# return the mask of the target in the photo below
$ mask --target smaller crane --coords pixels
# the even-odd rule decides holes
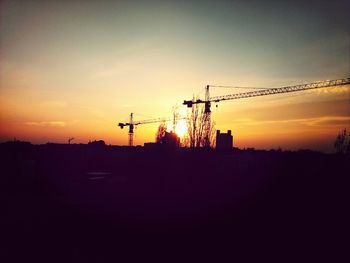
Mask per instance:
[[[125,126],[129,126],[129,134],[128,132],[129,138],[128,145],[131,146],[133,146],[133,139],[134,131],[134,127],[141,124],[146,124],[162,122],[169,121],[169,119],[165,118],[150,119],[146,120],[138,121],[135,122],[133,119],[133,113],[130,114],[130,119],[128,123],[118,123],[118,125],[122,130]]]

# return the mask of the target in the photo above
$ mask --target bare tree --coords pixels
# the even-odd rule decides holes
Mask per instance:
[[[187,119],[187,124],[188,130],[187,137],[185,141],[186,145],[192,148],[199,147],[214,147],[215,141],[215,130],[214,126],[215,126],[214,122],[210,122],[209,133],[209,138],[205,137],[205,128],[206,119],[207,115],[205,114],[204,107],[199,104],[193,104],[192,107],[191,112],[189,112]]]
[[[191,109],[191,111],[188,115],[187,118],[188,138],[189,146],[193,149],[196,145],[197,133],[198,135],[197,129],[199,109],[198,105],[194,104]]]
[[[348,135],[346,129],[345,129],[341,131],[340,131],[336,138],[335,143],[334,141],[334,146],[336,150],[336,153],[340,154],[349,153],[350,151],[350,132]]]
[[[211,148],[215,148],[216,142],[216,134],[215,123],[216,122],[212,121],[210,126],[209,137],[209,145],[207,145]]]
[[[178,120],[179,120],[179,118],[178,105],[174,105],[176,106],[173,106],[172,111],[173,111],[172,113],[173,117],[172,115],[173,119],[171,120],[173,121],[172,126],[173,124],[172,130],[173,128],[173,132],[175,132]]]
[[[156,143],[161,143],[163,142],[163,138],[164,138],[167,131],[167,127],[165,123],[161,123],[158,128],[156,135]]]

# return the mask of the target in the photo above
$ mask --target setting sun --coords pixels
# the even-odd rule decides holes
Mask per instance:
[[[187,130],[187,125],[185,120],[179,120],[177,124],[175,130],[176,134],[180,137],[182,137],[186,134]]]

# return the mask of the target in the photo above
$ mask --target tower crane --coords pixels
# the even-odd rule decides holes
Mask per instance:
[[[141,124],[146,124],[162,122],[169,121],[169,119],[165,118],[148,119],[146,120],[138,121],[134,121],[133,118],[133,113],[131,113],[130,116],[129,122],[127,123],[118,123],[118,125],[122,130],[125,126],[129,126],[129,134],[128,132],[129,138],[128,145],[131,146],[133,146],[133,139],[134,131],[134,127]]]
[[[209,87],[217,87],[214,85],[207,85],[205,89],[205,99],[203,100],[200,99],[184,100],[183,105],[187,105],[188,108],[190,108],[195,104],[204,104],[205,108],[204,109],[204,146],[210,146],[209,137],[211,121],[211,102],[216,102],[217,103],[221,101],[228,100],[240,99],[252,97],[271,95],[278,94],[302,91],[321,88],[330,88],[330,87],[346,85],[350,84],[350,78],[343,78],[345,79],[329,80],[320,81],[309,83],[290,86],[286,86],[277,88],[259,88],[259,90],[251,91],[247,92],[224,95],[220,96],[210,97]],[[246,88],[244,87],[234,87],[237,88]]]

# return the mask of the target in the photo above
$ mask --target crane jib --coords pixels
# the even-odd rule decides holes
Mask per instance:
[[[298,85],[290,86],[289,86],[278,88],[274,88],[255,91],[241,93],[225,95],[223,96],[218,96],[210,98],[211,103],[212,102],[217,102],[225,100],[229,100],[261,96],[271,95],[285,93],[300,91],[313,89],[330,87],[350,84],[350,78],[345,79],[331,80]],[[201,101],[197,103],[204,103]],[[195,103],[197,102],[192,102]]]
[[[278,88],[269,88],[261,90],[239,93],[232,94],[220,96],[211,97],[208,101],[199,99],[195,100],[185,100],[182,105],[187,105],[187,107],[191,108],[193,104],[200,104],[208,102],[219,102],[225,100],[229,100],[246,98],[253,97],[270,95],[286,93],[313,89],[330,87],[346,85],[350,84],[350,78],[343,78],[345,79],[329,80],[321,81],[310,83],[291,86],[287,86]]]

